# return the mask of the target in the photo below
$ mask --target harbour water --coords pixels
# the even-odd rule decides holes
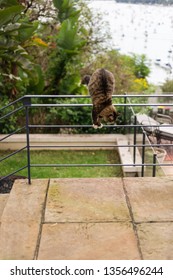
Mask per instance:
[[[111,47],[120,51],[121,53],[130,55],[133,54],[145,54],[148,60],[149,65],[151,69],[151,73],[148,79],[151,82],[158,85],[163,84],[166,79],[173,79],[173,6],[152,5],[116,3],[116,1],[110,0],[103,1],[96,0],[94,1],[90,1],[88,5],[95,11],[103,13],[103,19],[108,23],[112,39]]]

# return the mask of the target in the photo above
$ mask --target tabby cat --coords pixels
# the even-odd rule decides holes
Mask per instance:
[[[118,115],[113,105],[112,104],[112,95],[114,90],[115,82],[113,74],[109,71],[105,69],[98,69],[91,75],[93,76],[86,75],[83,79],[82,83],[87,84],[88,86],[89,92],[91,96],[93,106],[92,113],[93,127],[97,129],[103,127],[101,122],[103,119],[105,123],[110,124],[114,124]]]

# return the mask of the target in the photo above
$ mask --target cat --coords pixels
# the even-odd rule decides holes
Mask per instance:
[[[100,128],[103,126],[101,122],[103,119],[105,123],[110,124],[115,124],[116,119],[119,114],[117,112],[115,108],[112,104],[112,95],[114,91],[115,81],[113,74],[109,71],[105,69],[101,68],[103,69],[97,69],[91,76],[87,75],[83,77],[82,83],[88,85],[88,89],[91,96],[92,103],[93,105],[92,114],[93,126],[95,129]]]

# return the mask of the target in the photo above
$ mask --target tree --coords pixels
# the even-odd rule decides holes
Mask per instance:
[[[1,92],[11,98],[15,99],[21,87],[27,88],[31,85],[36,87],[39,92],[43,89],[43,76],[40,67],[33,62],[26,49],[26,47],[34,34],[38,27],[38,22],[29,22],[28,18],[23,14],[25,7],[16,0],[2,0],[2,7],[0,10],[0,73],[0,82]]]
[[[54,0],[54,6],[58,9],[57,14],[57,19],[59,23],[59,27],[56,34],[55,33],[53,38],[54,42],[54,48],[51,53],[49,59],[50,63],[47,71],[49,79],[47,90],[49,93],[58,94],[59,92],[68,94],[73,92],[77,86],[76,83],[79,84],[79,71],[74,71],[77,65],[79,66],[80,61],[79,57],[83,47],[86,43],[85,37],[81,36],[79,21],[80,9],[76,5],[75,1],[70,0],[64,1]]]
[[[137,78],[146,78],[150,73],[150,69],[147,65],[147,59],[145,55],[135,55],[137,54],[133,55],[132,66],[134,69],[134,73]]]
[[[107,39],[107,35],[99,33],[99,28],[97,28],[97,32],[94,31],[94,27],[96,24],[93,23],[95,18],[91,13],[89,9],[84,1],[74,1],[70,0],[66,1],[62,0],[53,0],[54,4],[57,9],[57,19],[59,23],[58,27],[54,34],[54,44],[55,48],[51,52],[49,60],[50,61],[47,73],[48,73],[49,81],[48,92],[55,93],[72,94],[86,92],[85,88],[80,84],[81,77],[80,76],[80,70],[83,65],[97,52],[103,49],[102,43]],[[101,23],[100,16],[97,23],[97,26]]]

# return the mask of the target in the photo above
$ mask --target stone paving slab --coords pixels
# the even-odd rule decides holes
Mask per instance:
[[[173,177],[159,177],[155,178],[151,177],[146,178],[124,178],[125,189],[127,190],[127,194],[129,198],[134,218],[135,222],[159,221],[173,221]]]
[[[43,226],[42,235],[38,259],[43,260],[103,260],[114,260],[129,259],[131,260],[140,259],[140,254],[139,256],[135,235],[133,231],[131,223],[125,222],[117,222],[113,223],[66,223],[44,224]]]
[[[40,227],[43,211],[45,205],[45,201],[48,185],[48,180],[33,180],[32,185],[28,185],[26,180],[16,180],[14,184],[1,218],[0,237],[0,259],[21,259],[19,260],[28,259],[33,259],[35,252],[39,235]]]
[[[54,179],[50,179],[50,185],[46,179],[41,180],[33,179],[30,187],[25,180],[20,180],[16,181],[7,200],[0,201],[1,224],[0,229],[0,259],[83,259],[140,259],[140,247],[144,259],[173,259],[173,177],[162,177],[158,178],[93,178]],[[124,186],[129,200],[127,205],[123,187]],[[134,220],[132,221],[129,213],[129,208]],[[134,221],[136,222],[135,227],[131,226]],[[137,227],[137,235],[133,228]]]
[[[45,222],[82,222],[117,221],[129,221],[130,217],[123,190],[123,186],[121,178],[84,178],[80,179],[74,178],[76,179],[51,179],[48,194],[45,216]]]
[[[137,225],[138,237],[139,235],[141,250],[142,250],[143,258],[146,260],[173,260],[173,223],[165,222],[167,223],[145,223]]]
[[[7,200],[9,196],[9,194],[1,194],[0,197],[0,224],[1,222],[1,217],[4,210],[4,208],[6,204]]]

